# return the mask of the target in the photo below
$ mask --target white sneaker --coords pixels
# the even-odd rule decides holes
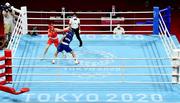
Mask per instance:
[[[77,60],[75,60],[75,64],[79,64],[80,62]]]
[[[44,56],[43,56],[39,58],[41,59],[39,60],[44,60]]]
[[[55,60],[52,60],[52,64],[55,64]]]

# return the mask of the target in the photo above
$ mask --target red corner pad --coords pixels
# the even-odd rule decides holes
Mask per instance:
[[[17,91],[13,88],[2,85],[0,85],[0,91],[2,91],[12,94],[17,95],[27,92],[31,91],[30,90],[29,88],[23,88],[19,91]]]

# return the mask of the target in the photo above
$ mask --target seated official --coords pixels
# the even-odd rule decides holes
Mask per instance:
[[[125,34],[124,28],[122,27],[118,24],[117,27],[114,28],[113,33],[116,34],[120,35]]]

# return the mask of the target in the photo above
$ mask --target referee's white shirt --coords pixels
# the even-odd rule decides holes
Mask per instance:
[[[113,33],[116,34],[124,34],[125,33],[124,28],[120,27],[120,28],[119,30],[117,26],[115,29],[114,27]]]
[[[76,17],[72,17],[71,19],[70,17],[69,23],[73,29],[77,29],[78,28],[80,23],[80,19]]]

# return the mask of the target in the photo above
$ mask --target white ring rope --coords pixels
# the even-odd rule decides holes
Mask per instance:
[[[120,18],[111,18],[113,19],[107,18],[78,18],[81,20],[117,20],[121,21],[128,20],[153,20],[153,18],[122,18],[124,19]],[[51,18],[28,18],[28,20],[69,20],[69,18],[53,18],[49,17]]]
[[[20,39],[22,35],[22,14],[19,14],[18,20],[15,27],[13,31],[13,35],[11,37],[10,41],[8,45],[8,49],[10,49],[14,52],[12,52],[12,56],[14,56],[17,50],[17,48],[19,44]]]
[[[143,82],[133,81],[13,81],[11,82],[7,82],[10,83],[14,84],[21,83],[47,83],[45,84],[50,83],[87,83],[85,84],[89,83],[102,84],[108,84],[117,83],[121,83],[136,84],[167,84],[178,83],[176,82],[145,82],[141,81]]]
[[[12,35],[8,44],[8,48],[7,46],[8,49],[12,49],[14,42],[15,42],[14,37],[18,36],[17,35],[17,27],[19,30],[19,28],[21,21],[21,15],[19,15],[17,21],[15,22],[17,22],[14,28],[15,28],[12,33]]]
[[[173,46],[174,46],[174,49],[178,49],[177,48],[173,40],[172,39],[171,35],[168,30],[162,16],[160,12],[159,14],[160,15],[160,19],[161,19],[163,24],[165,28],[165,32],[167,32],[167,34],[169,37],[171,41]]]
[[[40,74],[37,73],[35,74],[5,74],[8,76],[12,76],[10,75],[15,76],[180,76],[180,74],[120,74],[122,73],[116,74],[60,74],[62,73],[58,74],[46,74],[38,73]]]
[[[138,69],[153,68],[176,68],[179,66],[177,65],[178,66],[166,65],[159,65],[155,66],[153,65],[149,66],[151,65],[148,66],[144,65],[130,66],[56,66],[42,65],[6,65],[6,67],[19,68],[44,68],[42,69],[47,68],[103,68],[101,69],[108,68],[106,69],[115,68],[124,69],[125,68],[134,69],[138,68]]]
[[[92,31],[88,30],[90,31],[81,31],[81,32],[94,33],[109,33],[114,31]],[[127,33],[152,33],[154,31],[124,31]],[[38,30],[35,32],[47,33],[49,31],[45,30]],[[33,30],[28,30],[31,31]]]
[[[175,57],[171,58],[165,57],[160,58],[162,57],[158,58],[78,58],[78,60],[169,60],[170,59],[175,60],[180,59],[180,57]],[[42,60],[42,58],[38,58],[26,57],[14,57],[12,58],[5,58],[8,59],[13,59],[28,60]],[[74,60],[71,58],[55,58],[56,61],[57,60]],[[43,60],[53,60],[54,58],[43,58]]]
[[[165,40],[166,42],[167,40],[167,45],[169,48],[169,50],[173,50],[173,48],[174,50],[173,45],[169,38],[167,37],[165,29],[162,24],[162,20],[161,22],[159,19],[160,27],[159,27],[161,35],[163,35]]]
[[[126,12],[115,12],[113,13],[120,14],[151,14],[154,12],[152,11],[128,11]],[[44,14],[42,13],[49,14],[63,14],[61,13],[69,14],[73,14],[74,12],[55,12],[51,11],[53,12],[41,11],[27,11],[27,13],[33,13]],[[76,12],[78,14],[110,14],[113,12]]]
[[[161,39],[166,52],[166,53],[169,57],[173,57],[174,56],[173,53],[174,55],[174,50],[177,49],[177,48],[171,36],[171,35],[168,30],[165,23],[163,18],[160,12],[159,15],[160,18],[159,21],[160,26],[159,24],[159,31],[160,31],[159,35]],[[171,63],[172,64],[173,64],[172,60]]]
[[[153,24],[121,24],[122,27],[133,26],[153,26]],[[99,26],[101,27],[104,26],[102,27],[106,26],[110,26],[110,25],[98,24],[82,24],[80,25],[81,27],[86,26],[87,28],[87,25],[90,26]],[[28,26],[48,26],[48,24],[28,24]],[[63,27],[64,25],[58,24],[54,24],[54,26],[59,26]],[[67,24],[64,26],[68,26],[68,24]],[[112,25],[113,26],[118,26],[116,25]]]
[[[173,57],[169,54],[171,54],[170,51],[169,47],[166,45],[168,45],[163,36],[161,28],[159,26],[159,29],[161,33],[159,33],[159,35],[163,44],[164,47],[167,55],[169,57]]]
[[[80,18],[80,20],[99,20],[103,21],[108,20],[110,22],[109,25],[105,25],[89,24],[91,25],[87,24],[81,25],[82,26],[90,26],[99,27],[97,26],[104,27],[104,26],[111,27],[107,30],[109,31],[99,30],[95,31],[91,30],[87,31],[88,30],[83,31],[83,30],[80,32],[88,34],[91,33],[112,33],[113,31],[113,27],[118,26],[113,24],[113,20],[120,21],[128,20],[132,20],[134,21],[136,20],[143,21],[141,20],[145,21],[149,20],[152,21],[153,19],[151,14],[151,17],[146,17],[148,18],[143,17],[139,17],[135,18],[133,15],[133,17],[129,17],[125,18],[124,17],[114,18],[112,16],[112,12],[76,12],[78,14],[91,14],[95,15],[96,14],[100,14],[102,17],[102,14],[109,14],[109,17],[89,18]],[[57,20],[62,21],[62,25],[57,25],[64,27],[69,25],[66,25],[66,21],[70,19],[65,17],[66,14],[73,14],[74,12],[55,12],[39,11],[27,11],[27,13],[35,13],[39,14],[43,13],[50,14],[60,14],[64,17],[56,16],[51,16],[48,18],[49,17],[41,18],[43,17],[38,18],[32,17],[28,18],[28,20],[47,20],[45,21],[50,20]],[[129,11],[127,12],[114,12],[117,14],[142,14],[146,13],[146,14],[150,13],[153,14],[153,11]],[[126,35],[128,33],[141,33],[139,34],[146,33],[152,33],[153,31],[151,30],[147,31],[149,30],[139,31],[141,30],[137,31],[136,30],[134,31],[127,31],[129,30],[125,31]],[[123,24],[123,26],[139,26],[137,27],[144,26],[142,27],[148,26],[152,26],[152,24]],[[47,26],[47,24],[30,24],[27,26]],[[47,30],[45,30],[41,29],[43,30],[38,30],[35,32],[40,33],[47,33]],[[27,30],[30,32],[33,30]]]

